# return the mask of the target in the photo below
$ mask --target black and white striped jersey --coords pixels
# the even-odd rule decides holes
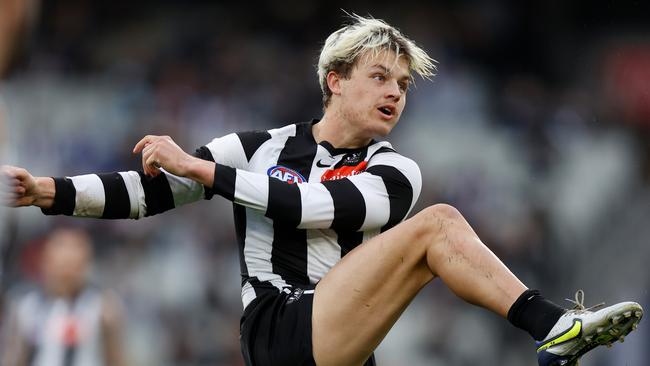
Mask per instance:
[[[217,138],[197,150],[196,156],[216,162],[214,185],[207,188],[193,181],[164,172],[155,178],[134,171],[55,178],[56,194],[54,205],[45,214],[62,214],[103,218],[142,218],[217,194],[233,201],[236,232],[239,246],[242,281],[242,298],[244,307],[256,297],[256,289],[274,287],[280,290],[292,286],[308,286],[317,283],[344,255],[362,242],[394,226],[403,220],[413,207],[421,191],[421,173],[415,162],[397,153],[388,142],[372,141],[368,146],[357,149],[337,149],[325,141],[317,144],[312,134],[313,120],[266,131],[235,133]]]
[[[105,295],[100,290],[93,287],[86,287],[72,301],[61,298],[50,297],[39,291],[30,292],[16,302],[15,315],[15,332],[12,336],[22,336],[28,350],[28,366],[101,366],[106,365],[104,330],[102,321],[105,303]]]

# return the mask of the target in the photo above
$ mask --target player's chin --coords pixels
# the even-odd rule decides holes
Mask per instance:
[[[384,137],[390,134],[390,133],[397,123],[398,118],[393,118],[395,119],[387,120],[383,120],[375,126],[375,131],[376,135],[380,137]]]
[[[374,128],[372,132],[374,132],[371,134],[375,137],[383,138],[388,136],[392,130],[392,127],[384,127],[380,128]]]

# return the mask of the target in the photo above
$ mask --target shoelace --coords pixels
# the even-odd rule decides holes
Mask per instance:
[[[574,311],[583,312],[591,311],[597,308],[601,307],[605,305],[604,301],[600,303],[587,308],[584,305],[584,290],[580,289],[576,291],[575,296],[575,300],[567,299],[565,299],[565,300],[574,304]]]

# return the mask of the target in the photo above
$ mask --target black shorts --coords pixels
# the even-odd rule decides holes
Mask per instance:
[[[315,366],[312,349],[312,322],[313,288],[302,289],[296,287],[280,292],[276,289],[265,291],[257,296],[246,308],[240,322],[240,340],[242,352],[246,366]],[[375,366],[374,354],[363,366]]]

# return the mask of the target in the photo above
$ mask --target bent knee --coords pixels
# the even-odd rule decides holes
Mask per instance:
[[[415,224],[417,235],[425,235],[429,236],[444,235],[452,225],[466,222],[461,213],[454,207],[450,205],[440,203],[442,204],[435,204],[424,209],[412,217],[415,222]]]
[[[424,209],[414,217],[419,217],[419,219],[426,222],[430,224],[433,223],[447,222],[460,221],[464,221],[462,214],[454,207],[448,204],[441,203],[439,204],[435,204]]]
[[[439,217],[450,220],[454,220],[463,219],[462,214],[454,207],[448,204],[443,203],[439,203],[428,207],[423,210],[423,212],[427,212],[427,214],[433,215]]]

